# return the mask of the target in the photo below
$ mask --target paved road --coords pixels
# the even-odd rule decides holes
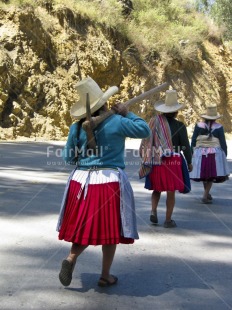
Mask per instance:
[[[162,227],[165,214],[165,194],[162,198],[158,213],[160,224],[156,226],[149,223],[150,204],[150,193],[143,188],[143,182],[138,179],[137,174],[139,163],[136,150],[131,150],[138,145],[133,142],[128,144],[126,156],[127,169],[135,194],[140,238],[134,245],[119,245],[111,272],[119,277],[119,282],[116,287],[100,288],[96,285],[101,267],[101,247],[89,247],[83,255],[79,258],[70,287],[64,288],[59,282],[58,277],[61,261],[68,254],[69,244],[57,240],[56,223],[65,183],[71,170],[71,166],[65,166],[60,156],[62,144],[25,142],[17,143],[0,143],[0,254],[0,309],[8,310],[25,309],[67,310],[82,309],[90,310],[143,309],[155,309],[219,310],[232,309],[232,209],[231,178],[227,183],[214,185],[212,193],[214,200],[213,205],[209,206],[200,203],[202,192],[201,184],[192,183],[192,192],[186,195],[177,194],[174,215],[178,227],[174,229],[166,229]],[[230,168],[232,171],[232,151],[229,155]]]

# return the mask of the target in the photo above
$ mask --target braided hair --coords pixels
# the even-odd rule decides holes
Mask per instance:
[[[208,128],[209,133],[208,138],[209,139],[213,138],[212,137],[212,125],[214,122],[214,120],[212,120],[206,119],[205,121]]]

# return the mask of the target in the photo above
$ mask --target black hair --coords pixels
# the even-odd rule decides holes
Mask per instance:
[[[80,132],[83,122],[87,119],[85,118],[87,117],[83,118],[78,121],[77,136],[77,140],[79,140]],[[98,116],[101,112],[105,110],[105,105],[104,105],[101,107],[91,115],[94,117]]]
[[[178,112],[179,111],[174,111],[176,112],[163,113],[166,117],[171,118],[175,118],[177,116]]]
[[[92,114],[93,117],[97,116],[103,111],[105,111],[105,103],[104,105],[97,110],[97,111]]]

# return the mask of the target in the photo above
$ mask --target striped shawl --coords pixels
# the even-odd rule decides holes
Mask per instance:
[[[162,157],[167,156],[173,153],[173,148],[171,134],[170,127],[167,120],[165,116],[161,114],[151,118],[149,123],[149,127],[151,131],[150,137],[142,139],[141,144],[139,149],[140,155],[142,159],[141,166],[139,172],[139,177],[142,178],[148,175],[152,169],[152,165],[161,165]]]

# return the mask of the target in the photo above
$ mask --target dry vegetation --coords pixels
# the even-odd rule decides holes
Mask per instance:
[[[1,130],[0,139],[9,139],[21,137],[58,139],[66,137],[71,121],[69,109],[78,97],[74,86],[77,80],[89,75],[97,81],[103,90],[112,85],[117,85],[121,91],[115,96],[116,100],[123,102],[165,81],[178,91],[179,100],[186,103],[186,109],[180,113],[180,119],[186,123],[190,130],[202,111],[208,103],[214,102],[218,104],[219,112],[224,115],[222,122],[227,133],[232,132],[231,114],[232,116],[231,53],[222,43],[220,31],[212,21],[196,11],[191,0],[133,0],[133,8],[128,16],[124,14],[121,0],[65,0],[39,0],[35,1],[23,0],[1,0],[0,46],[0,124]],[[131,110],[147,120],[154,114],[153,102],[164,97],[164,93],[154,95],[138,105],[131,107]]]
[[[116,0],[66,0],[65,2],[60,0],[4,0],[9,5],[15,5],[27,7],[32,6],[36,7],[40,5],[48,7],[51,3],[51,8],[66,7],[70,8],[71,10],[89,18],[95,22],[99,23],[110,29],[115,29],[129,39],[134,49],[138,50],[144,61],[149,61],[150,58],[158,58],[168,62],[171,56],[178,59],[183,59],[184,63],[188,59],[192,60],[197,59],[197,47],[208,37],[214,37],[214,41],[220,41],[220,32],[217,26],[210,21],[202,14],[196,11],[194,5],[194,1],[190,0],[133,0],[133,9],[130,15],[126,17],[122,15],[122,6],[120,1]],[[183,49],[181,45],[182,43],[187,45]]]

